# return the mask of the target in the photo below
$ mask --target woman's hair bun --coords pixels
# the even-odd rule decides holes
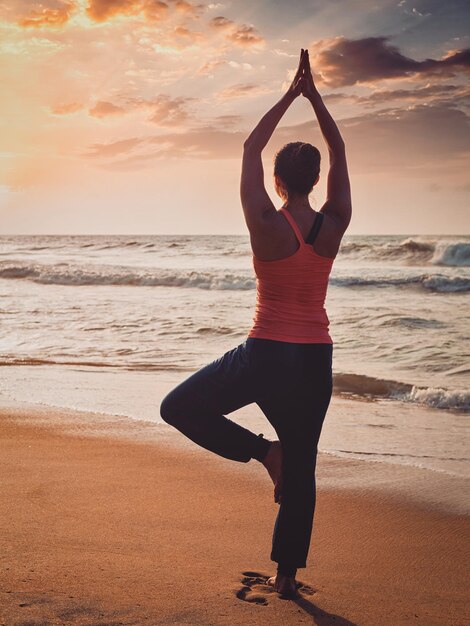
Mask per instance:
[[[297,148],[295,152],[294,159],[300,167],[310,167],[317,161],[318,157],[317,152],[319,151],[315,147],[308,143],[301,143]]]
[[[311,144],[307,143],[302,143],[299,148],[298,153],[299,156],[303,158],[308,158],[312,157],[315,153],[315,149]]]
[[[321,156],[319,150],[311,144],[303,142],[289,142],[280,149],[277,153],[274,160],[274,173],[280,179],[285,190],[285,195],[291,193],[302,194],[309,194],[318,178],[320,170],[320,164]]]

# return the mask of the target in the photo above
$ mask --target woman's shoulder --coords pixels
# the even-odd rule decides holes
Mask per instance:
[[[273,209],[265,212],[262,216],[255,228],[251,228],[249,233],[250,237],[251,246],[254,256],[261,260],[271,261],[285,257],[295,252],[298,247],[297,241],[295,235],[287,222],[280,209]]]
[[[332,216],[322,210],[319,212],[323,216],[320,228],[313,244],[313,248],[319,255],[328,257],[335,258],[339,250],[344,232]]]

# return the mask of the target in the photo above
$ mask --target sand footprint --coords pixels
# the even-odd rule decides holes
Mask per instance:
[[[243,586],[236,591],[236,596],[243,601],[264,605],[268,605],[268,598],[274,594],[279,597],[279,595],[272,586],[268,585],[267,580],[270,577],[257,572],[247,571],[242,573],[243,577],[241,580]],[[297,591],[301,594],[312,595],[316,592],[313,588],[298,581],[297,581]]]

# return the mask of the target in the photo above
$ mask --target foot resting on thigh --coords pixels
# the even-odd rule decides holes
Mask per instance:
[[[274,484],[274,499],[276,503],[281,503],[282,477],[282,447],[280,441],[273,441],[265,457],[262,462],[266,468]]]
[[[279,573],[275,576],[271,576],[267,581],[267,584],[273,587],[279,593],[284,596],[294,597],[298,595],[296,583],[294,576],[285,576]]]

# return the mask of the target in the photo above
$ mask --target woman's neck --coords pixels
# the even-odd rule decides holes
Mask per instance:
[[[312,211],[313,210],[309,203],[308,199],[294,199],[292,200],[288,200],[283,203],[283,208],[287,209],[291,213],[298,214]]]

